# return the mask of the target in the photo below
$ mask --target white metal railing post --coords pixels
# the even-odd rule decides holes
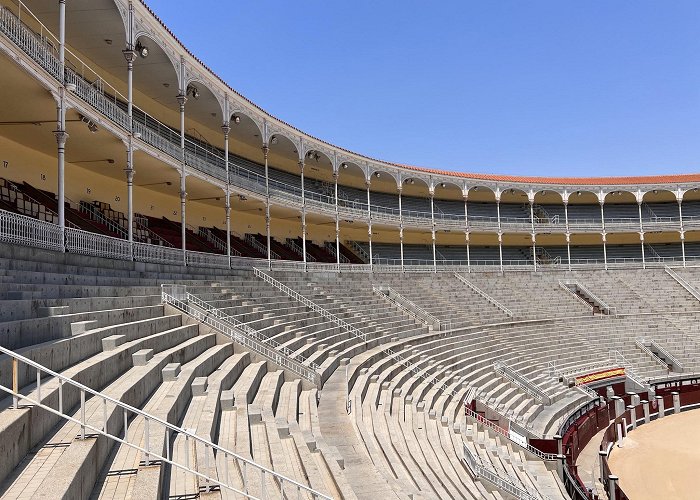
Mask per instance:
[[[601,220],[602,228],[602,234],[601,232],[602,237],[604,260],[604,269],[606,270],[608,269],[607,248],[606,235],[607,237],[605,220],[604,213],[604,198],[601,198],[600,201]]]
[[[177,101],[179,106],[180,128],[181,171],[180,174],[180,191],[181,229],[181,244],[183,263],[187,265],[186,252],[186,161],[185,138],[185,104],[187,100],[187,89],[182,89],[177,96]],[[180,70],[182,74],[182,80],[184,83],[184,58],[181,58],[180,65]]]
[[[370,187],[371,180],[368,174],[366,178],[367,205],[368,229],[369,251],[369,261],[370,271],[374,270],[373,269],[373,261],[372,238],[372,217],[371,210]]]
[[[434,205],[434,186],[432,186],[432,178],[431,180],[431,185],[429,191],[430,202],[431,214],[431,237],[432,245],[433,265],[433,269],[435,273],[437,272],[436,253],[436,235],[435,228]]]
[[[338,205],[338,182],[339,172],[337,166],[337,162],[335,162],[335,169],[333,173],[334,183],[334,201],[335,223],[335,235],[336,257],[336,263],[338,267],[338,272],[340,272],[341,255],[340,240],[339,210]]]
[[[226,94],[225,106],[226,110],[226,116],[224,117],[224,121],[221,127],[224,137],[224,157],[226,177],[225,198],[225,208],[226,242],[226,254],[230,264],[231,256],[231,216],[230,193],[229,155],[229,136],[231,128],[230,125],[230,118],[228,108],[228,94]],[[239,120],[241,118],[235,117]]]
[[[401,271],[405,273],[404,264],[404,230],[403,221],[402,198],[402,185],[400,180],[397,186],[398,195],[399,217],[399,225],[400,247],[400,253]]]
[[[307,268],[306,243],[306,204],[304,176],[304,160],[302,157],[299,161],[300,174],[301,180],[301,195],[302,201],[301,214],[302,236],[302,256],[304,265],[304,269],[306,272]]]
[[[271,228],[270,205],[269,167],[269,147],[267,142],[264,142],[262,147],[264,158],[265,186],[265,212],[266,234],[266,253],[268,269],[271,269]],[[276,138],[274,136],[269,139],[274,143]],[[265,122],[265,129],[267,126],[267,122]]]

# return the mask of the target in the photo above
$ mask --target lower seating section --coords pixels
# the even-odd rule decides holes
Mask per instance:
[[[700,303],[664,270],[461,274],[474,286],[470,287],[452,273],[403,274],[267,272],[274,280],[268,284],[248,269],[222,270],[133,263],[0,245],[0,344],[63,375],[196,434],[333,498],[505,498],[509,496],[487,481],[474,478],[462,459],[464,445],[485,466],[521,489],[552,498],[568,498],[552,461],[545,463],[520,446],[464,415],[463,398],[474,399],[515,423],[532,436],[552,436],[569,410],[587,399],[588,395],[559,381],[558,373],[589,373],[593,366],[623,364],[643,380],[668,374],[661,361],[635,343],[638,335],[653,340],[683,363],[686,372],[697,371],[700,348],[695,326],[700,318]],[[27,403],[11,410],[12,398],[1,395],[0,406],[0,495],[7,498],[34,497],[44,492],[71,498],[234,497],[225,490],[206,493],[207,480],[165,463],[154,462],[132,447],[95,435],[80,440],[80,425]],[[308,365],[317,364],[324,385],[315,387],[230,339],[161,303],[160,284],[183,284],[189,292],[256,334],[258,339]],[[127,421],[129,440],[172,457],[201,473],[242,488],[244,473],[231,458],[152,428],[138,415]],[[24,394],[55,406],[58,400],[58,380],[42,378],[40,394],[32,369],[18,371],[18,384]],[[616,310],[618,314],[598,315],[558,283],[564,278],[577,280]],[[86,419],[93,425],[122,429],[122,412],[93,398],[85,402]],[[253,497],[296,497],[297,491],[283,491],[274,479],[248,475],[246,485]],[[493,369],[502,361],[548,401]],[[65,392],[62,404],[74,418],[81,418],[78,393]],[[0,355],[0,384],[12,386],[11,358]],[[700,281],[690,267],[678,273],[690,281]],[[419,310],[439,319],[443,329],[429,323]],[[402,300],[390,300],[389,286]],[[274,279],[300,295],[288,294]]]

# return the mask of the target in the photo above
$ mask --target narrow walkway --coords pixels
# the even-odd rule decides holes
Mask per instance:
[[[401,498],[392,489],[378,472],[359,441],[347,414],[345,406],[346,396],[345,370],[339,367],[324,385],[318,410],[319,423],[323,437],[327,444],[336,447],[344,459],[346,480],[359,499],[366,499],[373,498],[385,500]]]
[[[596,492],[601,499],[607,499],[607,494],[603,485],[599,480],[600,473],[599,456],[599,450],[602,439],[606,429],[603,429],[593,437],[579,455],[576,464],[578,467],[579,476],[585,484]]]

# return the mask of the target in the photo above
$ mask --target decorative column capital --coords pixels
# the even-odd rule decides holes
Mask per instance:
[[[136,53],[133,49],[133,48],[130,47],[122,51],[122,53],[129,67],[129,69],[131,69],[133,65],[133,63],[136,57]]]
[[[176,96],[176,98],[181,112],[184,112],[185,103],[187,102],[187,97],[185,94],[181,93]]]
[[[231,129],[230,126],[229,122],[224,122],[221,127],[221,129],[224,135],[225,139],[228,139],[229,134]]]
[[[263,143],[262,149],[264,156],[267,159],[269,152],[269,147],[266,142],[264,145]]]
[[[59,146],[64,146],[69,137],[69,134],[64,130],[57,130],[53,131],[55,138]]]

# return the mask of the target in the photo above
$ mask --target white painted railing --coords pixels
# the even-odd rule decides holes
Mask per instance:
[[[127,240],[111,237],[77,229],[66,228],[65,233],[65,246],[67,251],[80,254],[124,260],[131,260],[131,245]]]
[[[494,362],[493,366],[494,370],[500,375],[514,383],[530,395],[545,405],[551,405],[552,403],[551,397],[533,383],[521,375],[505,363],[503,360]]]
[[[477,479],[486,480],[500,490],[505,492],[521,500],[537,500],[543,498],[536,494],[528,492],[517,480],[502,473],[497,472],[494,468],[483,465],[480,458],[474,456],[466,443],[463,443],[463,460],[471,474]]]
[[[140,261],[167,264],[182,264],[186,261],[182,249],[142,243],[134,243],[134,259]]]
[[[187,265],[201,266],[206,267],[224,268],[228,269],[230,266],[229,260],[227,255],[215,254],[203,252],[187,251],[186,254],[186,259]]]
[[[191,294],[186,292],[184,285],[167,285],[162,286],[162,301],[176,308],[203,323],[214,328],[238,343],[278,365],[292,372],[315,385],[320,386],[319,368],[315,363],[303,364],[306,360],[297,356],[295,360],[293,352],[229,315]]]
[[[648,388],[649,386],[648,380],[645,379],[636,373],[634,369],[634,365],[630,362],[627,359],[621,352],[615,349],[608,350],[609,360],[618,366],[621,366],[625,368],[625,376],[638,385],[643,388]]]
[[[11,395],[13,408],[18,408],[21,402],[31,404],[81,426],[79,439],[84,440],[88,433],[101,435],[116,443],[131,448],[144,457],[146,466],[160,461],[199,477],[206,493],[216,486],[247,498],[260,498],[250,493],[251,482],[259,480],[263,498],[291,497],[309,495],[313,498],[332,500],[328,496],[224,448],[183,428],[177,426],[79,383],[15,352],[0,346],[0,353],[12,359],[12,387],[0,386],[1,390]],[[203,450],[205,462],[197,466],[174,456],[170,445],[179,435],[189,446]],[[19,386],[19,371],[36,371],[36,387],[26,395]],[[143,418],[144,424],[144,445],[138,432],[129,433],[128,421],[133,417]],[[152,448],[150,436],[163,436],[165,450]],[[281,490],[266,492],[267,478],[272,478]],[[102,411],[86,412],[88,405],[99,405]],[[209,475],[210,465],[217,468],[216,478]],[[77,417],[72,409],[77,404],[80,408]],[[223,463],[223,470],[218,470],[217,462]]]
[[[684,368],[683,364],[671,353],[664,347],[657,343],[655,339],[642,337],[637,337],[635,340],[636,345],[666,371],[668,368],[668,363],[663,360],[648,347],[649,346],[656,348],[658,352],[662,354],[671,364],[682,372]]]
[[[335,315],[293,290],[289,287],[257,268],[253,268],[255,276],[276,288],[295,300],[300,302],[313,311],[319,314],[325,318],[331,321],[349,333],[365,342],[367,341],[367,334],[361,331]]]
[[[665,266],[664,269],[666,273],[670,276],[691,294],[695,298],[700,301],[700,292],[691,284],[684,278],[677,273],[673,269],[668,266]]]
[[[268,252],[267,247],[259,242],[255,236],[249,233],[245,235],[245,242],[255,249],[263,255],[267,256]],[[270,254],[271,258],[275,259],[279,259],[281,258],[277,253],[270,249]]]
[[[471,289],[491,303],[504,312],[508,317],[514,317],[514,313],[511,311],[504,305],[479,288],[464,277],[458,273],[454,273],[454,276]]]
[[[0,241],[27,246],[60,251],[64,250],[63,236],[59,226],[30,217],[0,210]]]
[[[303,258],[304,254],[303,248],[296,243],[293,239],[289,238],[286,241],[286,246],[288,247],[298,255]],[[306,262],[316,262],[316,258],[311,255],[306,251]]]
[[[574,295],[578,296],[577,292],[590,299],[593,301],[595,306],[598,306],[600,310],[609,315],[617,315],[616,307],[612,307],[610,306],[596,295],[588,288],[576,279],[566,279],[558,281],[560,285]],[[591,307],[591,304],[586,304],[590,307]],[[585,300],[582,302],[586,303]]]
[[[373,292],[392,303],[407,313],[427,325],[440,331],[448,327],[446,323],[443,329],[443,323],[436,317],[429,313],[409,299],[403,296],[389,286],[385,285],[373,285]]]

